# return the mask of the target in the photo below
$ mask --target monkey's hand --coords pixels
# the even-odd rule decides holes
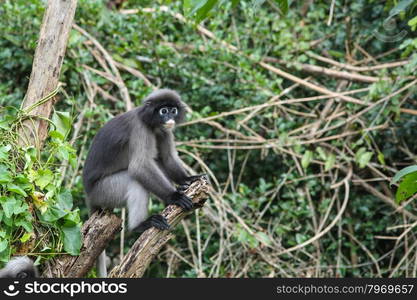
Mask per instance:
[[[181,182],[177,188],[177,191],[182,192],[188,189],[191,184],[196,181],[203,177],[207,180],[208,180],[208,178],[207,174],[203,173],[203,174],[196,175],[187,177],[182,183]]]
[[[176,205],[184,209],[185,210],[191,210],[193,206],[192,200],[187,196],[181,192],[177,191],[173,193],[170,200],[169,200],[167,204],[170,205]]]

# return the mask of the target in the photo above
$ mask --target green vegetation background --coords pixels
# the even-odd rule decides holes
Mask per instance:
[[[415,249],[408,248],[416,242],[415,226],[402,240],[384,239],[377,236],[399,236],[404,228],[393,226],[414,222],[350,180],[350,192],[348,205],[340,221],[326,235],[298,251],[278,256],[280,250],[300,244],[317,234],[317,223],[328,213],[326,225],[336,216],[344,197],[344,188],[333,190],[332,185],[343,180],[346,175],[333,169],[335,163],[346,163],[362,178],[383,178],[367,183],[386,194],[396,190],[387,183],[397,170],[414,163],[417,151],[416,116],[399,113],[399,108],[416,108],[416,88],[408,91],[411,101],[404,101],[404,94],[394,96],[383,106],[363,115],[359,122],[325,133],[323,137],[340,134],[350,130],[359,130],[358,134],[329,141],[334,151],[317,143],[299,144],[288,136],[290,132],[314,120],[308,114],[319,115],[327,100],[303,103],[287,111],[276,106],[262,111],[247,123],[248,129],[244,129],[237,124],[246,115],[238,114],[216,120],[222,126],[249,135],[256,134],[267,139],[279,139],[281,147],[301,156],[296,159],[288,152],[272,149],[217,149],[215,139],[237,139],[215,126],[199,123],[179,128],[176,133],[178,140],[191,143],[179,145],[181,157],[198,173],[207,171],[196,158],[201,158],[215,177],[215,199],[210,200],[206,208],[192,216],[175,230],[176,236],[158,256],[159,262],[152,265],[146,274],[153,277],[240,276],[258,277],[271,276],[389,276],[394,267],[399,265],[394,276],[416,276],[417,257]],[[374,72],[370,75],[387,79],[374,83],[349,82],[344,91],[368,87],[368,91],[353,95],[363,101],[373,102],[384,97],[408,83],[407,77],[415,76],[417,38],[406,22],[413,16],[411,8],[403,14],[395,30],[408,33],[404,38],[394,43],[385,42],[375,37],[374,32],[384,30],[381,26],[396,3],[389,1],[336,1],[332,24],[328,27],[329,1],[310,1],[307,7],[302,0],[292,4],[287,16],[282,16],[270,5],[255,7],[248,1],[241,1],[235,8],[228,4],[213,10],[203,24],[219,38],[241,48],[241,54],[232,53],[215,41],[203,37],[192,22],[185,24],[165,12],[123,14],[107,6],[105,0],[79,0],[75,22],[101,43],[115,61],[141,71],[154,85],[177,90],[193,111],[188,121],[263,103],[294,84],[260,67],[256,62],[265,57],[277,58],[289,64],[280,67],[301,78],[308,77],[294,63],[323,64],[307,55],[311,51],[345,63],[350,55],[358,61],[367,57],[353,46],[357,44],[374,57],[394,49],[391,54],[383,56],[377,63],[409,59],[411,63],[398,68]],[[48,248],[44,245],[35,252],[44,259],[64,250],[59,232],[79,226],[78,207],[82,221],[87,218],[81,176],[82,167],[88,147],[95,133],[111,117],[126,110],[116,84],[86,68],[104,70],[92,54],[94,46],[83,36],[73,29],[69,42],[61,76],[63,91],[55,110],[68,113],[60,118],[75,124],[81,112],[85,115],[72,150],[68,142],[73,131],[57,130],[50,137],[46,151],[56,159],[46,167],[54,170],[53,174],[35,173],[31,190],[42,187],[51,192],[57,206],[73,213],[49,220],[59,228],[57,241]],[[20,106],[27,87],[44,8],[43,1],[0,1],[0,106]],[[139,78],[126,71],[120,71],[134,104],[139,106],[142,100],[152,89]],[[21,244],[30,238],[27,234],[32,229],[11,227],[2,237],[8,236],[8,257],[15,249],[9,247],[10,242]],[[315,75],[311,80],[331,90],[337,90],[341,79]],[[150,7],[159,8],[157,1],[123,1],[123,10]],[[89,103],[88,89],[95,84],[117,99],[113,102],[98,92],[93,104]],[[298,86],[285,96],[289,99],[317,96],[315,92]],[[26,198],[20,192],[1,185],[2,196],[18,194],[16,202]],[[71,165],[63,178],[59,178],[60,162],[70,160]],[[118,245],[118,239],[110,247],[108,253],[117,263]],[[352,115],[360,108],[354,104],[344,104],[345,115]],[[387,123],[386,128],[366,133],[363,129]],[[135,240],[135,234],[127,234],[126,250]],[[164,207],[157,201],[152,201],[152,210],[159,211]],[[169,5],[173,11],[182,12],[180,4],[175,2]],[[410,202],[406,208],[413,213],[417,212],[415,202]],[[14,184],[29,184],[30,179],[15,180]],[[67,191],[71,191],[74,201],[74,209],[69,201]],[[193,147],[191,141],[202,140],[201,147]],[[10,215],[18,217],[22,212],[17,209]],[[3,117],[14,113],[3,109]],[[44,153],[38,159],[47,160],[48,155]],[[240,144],[229,142],[222,144],[235,146]],[[0,146],[7,147],[5,138]]]

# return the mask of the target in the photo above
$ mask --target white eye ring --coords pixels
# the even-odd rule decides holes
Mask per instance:
[[[161,114],[159,115],[164,115],[168,113],[168,109],[164,107],[165,108],[161,108],[159,112]]]
[[[175,107],[171,109],[171,113],[175,115],[177,115],[178,111],[179,110]]]

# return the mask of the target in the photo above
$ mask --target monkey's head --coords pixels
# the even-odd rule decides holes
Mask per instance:
[[[0,278],[33,278],[39,276],[38,271],[34,264],[32,260],[26,256],[19,256],[14,258],[8,262],[4,269],[0,270]]]
[[[143,119],[146,124],[152,128],[160,128],[166,130],[172,130],[175,126],[183,121],[185,116],[185,106],[180,97],[176,92],[168,89],[163,89],[154,92],[149,95],[144,101],[143,112]]]

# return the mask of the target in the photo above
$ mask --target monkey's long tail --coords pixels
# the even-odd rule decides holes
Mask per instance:
[[[103,278],[107,278],[107,270],[106,257],[106,253],[104,249],[103,251],[99,256],[97,260],[96,268],[97,268],[98,277]]]

